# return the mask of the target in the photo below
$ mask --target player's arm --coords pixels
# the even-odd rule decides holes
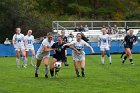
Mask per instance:
[[[120,49],[121,48],[125,41],[123,40],[125,39],[123,39],[120,45]]]
[[[136,45],[138,42],[138,37],[135,36],[135,39],[133,45]]]
[[[16,46],[15,35],[14,34],[12,41],[12,43],[15,49]]]
[[[72,49],[75,51],[79,54],[80,54],[80,51],[79,51],[71,45],[71,46],[68,47]]]
[[[111,39],[109,35],[108,40],[108,44],[110,48],[111,46]]]
[[[91,50],[92,54],[94,54],[95,53],[93,47],[92,49],[92,45],[91,47],[87,42],[83,41],[86,46]]]
[[[52,48],[48,48],[47,46],[43,46],[43,52],[50,52],[50,51],[54,49]]]

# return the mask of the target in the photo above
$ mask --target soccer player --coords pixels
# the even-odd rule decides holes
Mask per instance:
[[[62,39],[63,37],[63,42],[66,43],[68,42],[68,40],[66,36],[65,35],[65,31],[63,29],[61,32]],[[67,50],[65,50],[65,55],[64,64],[65,66],[69,66],[69,64],[67,62]]]
[[[133,44],[134,46],[137,42],[137,37],[133,35],[133,31],[131,28],[129,31],[129,35],[126,35],[124,38],[124,40],[121,45],[121,47],[124,42],[125,54],[124,58],[122,62],[123,65],[126,60],[128,56],[129,59],[131,64],[133,65],[134,63],[133,64],[132,52],[131,51],[133,47]]]
[[[20,50],[22,53],[22,58],[23,64],[22,65],[25,69],[26,67],[26,56],[24,42],[24,36],[21,32],[21,28],[17,27],[19,28],[16,28],[16,34],[14,34],[12,41],[14,47],[16,52],[16,63],[18,68],[20,68]]]
[[[53,39],[53,34],[52,33],[48,33],[47,36],[47,38],[43,40],[43,41],[40,47],[37,52],[36,56],[37,62],[35,68],[35,77],[38,77],[38,70],[42,60],[43,60],[45,67],[45,77],[48,78],[48,68],[50,53],[50,51],[54,49],[51,49],[51,46],[54,44]]]
[[[77,77],[80,77],[80,74],[78,70],[78,65],[80,61],[80,65],[82,77],[85,77],[85,71],[84,73],[85,65],[85,57],[84,46],[85,46],[89,47],[93,55],[94,51],[93,48],[86,42],[85,41],[80,38],[82,38],[81,33],[77,33],[76,38],[76,40],[66,44],[63,46],[71,46],[71,45],[75,48],[81,53],[79,54],[78,52],[72,51],[72,56],[74,61],[74,65]]]
[[[26,36],[24,38],[25,42],[26,54],[26,60],[27,62],[28,52],[31,51],[32,55],[31,61],[31,65],[34,66],[34,63],[33,63],[35,59],[35,52],[33,42],[34,44],[34,36],[32,34],[32,30],[28,30],[28,32]]]
[[[108,34],[107,33],[107,29],[103,27],[101,30],[102,31],[102,35],[99,36],[98,41],[98,47],[100,47],[102,58],[101,56],[101,61],[103,65],[104,63],[104,57],[105,51],[109,59],[110,65],[112,62],[110,52],[110,38]]]
[[[58,36],[57,41],[57,42],[53,44],[52,48],[53,48],[55,52],[54,52],[52,61],[50,65],[50,73],[52,78],[54,75],[54,66],[55,62],[58,62],[62,64],[64,61],[65,63],[65,52],[66,48],[69,48],[66,46],[62,46],[66,43],[62,41],[64,40],[63,39],[62,36]],[[79,51],[74,48],[75,47],[69,46],[71,48],[75,51],[79,53]],[[55,72],[56,75],[57,73],[60,69],[56,71]]]

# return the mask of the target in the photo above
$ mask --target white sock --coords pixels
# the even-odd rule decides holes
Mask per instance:
[[[20,59],[18,58],[16,58],[16,63],[18,68],[20,65]]]
[[[39,67],[35,66],[35,73],[39,73],[38,72]]]
[[[103,65],[104,63],[104,57],[101,57],[101,61]]]
[[[111,57],[111,56],[107,58],[109,58],[109,62],[112,63],[112,61]]]
[[[27,66],[26,57],[22,57],[22,61],[24,66]]]
[[[31,64],[33,64],[35,59],[35,56],[32,56],[31,60]]]
[[[45,66],[45,75],[48,74],[48,66]]]

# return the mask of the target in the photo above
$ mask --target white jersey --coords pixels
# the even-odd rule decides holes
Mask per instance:
[[[84,46],[90,46],[88,43],[83,40],[79,41],[81,42],[76,41],[72,41],[70,44],[74,46],[74,48],[75,48],[80,51],[80,55],[75,51],[73,49],[72,53],[73,59],[74,60],[80,61],[84,59],[85,61],[85,57]]]
[[[22,34],[14,34],[13,39],[15,43],[16,48],[24,46],[24,35]]]
[[[106,35],[100,35],[99,37],[100,43],[100,47],[109,47],[109,44],[110,38],[108,34],[104,34]]]
[[[48,38],[47,38],[45,39],[44,39],[40,47],[37,52],[36,58],[39,59],[43,59],[45,56],[48,57],[50,56],[50,52],[43,52],[43,47],[45,46],[49,48],[51,48],[51,47],[54,43],[54,41],[48,42]]]
[[[25,42],[25,47],[28,48],[32,48],[33,46],[34,40],[34,36],[32,35],[28,36],[30,35],[26,35],[24,38]]]

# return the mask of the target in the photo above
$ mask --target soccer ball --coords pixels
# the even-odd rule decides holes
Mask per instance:
[[[55,62],[54,67],[57,68],[61,68],[61,63],[59,62]]]

